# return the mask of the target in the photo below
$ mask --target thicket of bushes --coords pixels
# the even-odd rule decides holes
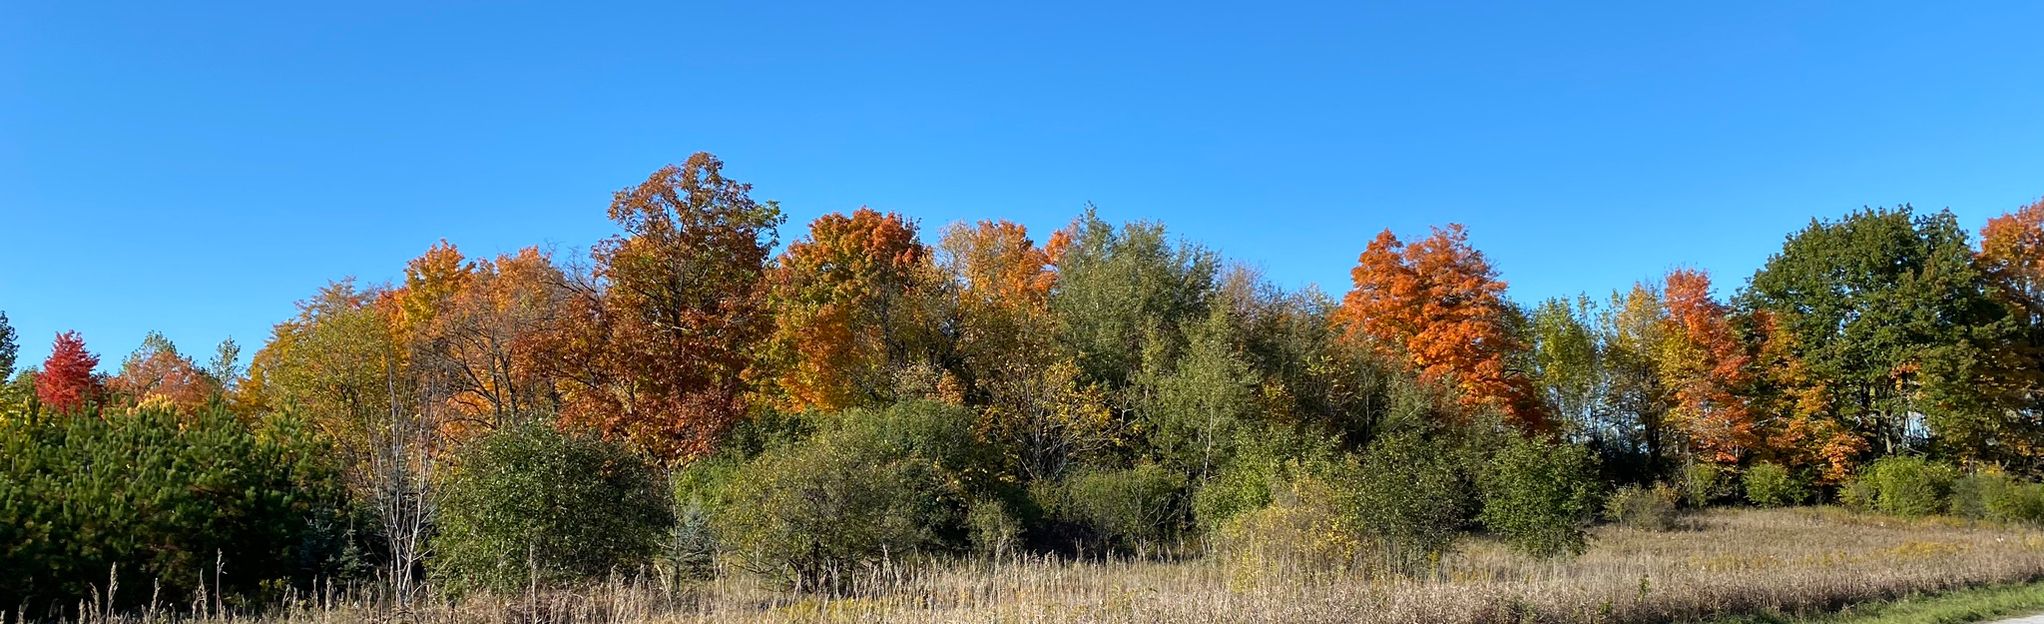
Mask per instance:
[[[1896,456],[1875,461],[1839,490],[1841,502],[1857,510],[1909,517],[1942,514],[1980,520],[2003,522],[2044,523],[2044,483],[2024,482],[1992,469],[1966,474],[1952,466],[1912,456]]]
[[[193,596],[202,588],[232,600],[273,595],[290,585],[348,572],[361,564],[351,546],[353,524],[332,454],[293,415],[276,413],[248,423],[217,407],[183,415],[162,409],[0,418],[0,572],[0,605],[37,612],[73,606],[75,600],[96,595],[103,601],[111,585],[119,585],[111,600],[116,605],[147,604],[158,592],[172,600]]]

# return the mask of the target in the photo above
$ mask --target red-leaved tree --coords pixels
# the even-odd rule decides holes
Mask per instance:
[[[69,412],[80,408],[97,399],[100,385],[93,372],[98,363],[98,358],[87,351],[81,336],[74,330],[56,335],[51,354],[35,377],[37,398],[50,410],[58,412]]]

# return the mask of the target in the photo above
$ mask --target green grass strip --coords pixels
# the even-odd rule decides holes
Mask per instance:
[[[1841,612],[1812,617],[1777,615],[1751,616],[1713,620],[1713,624],[1962,624],[2017,617],[2044,612],[2044,581],[2025,584],[1992,586],[1919,596],[1895,601],[1855,605]]]

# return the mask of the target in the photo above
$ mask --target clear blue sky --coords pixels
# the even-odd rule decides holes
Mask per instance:
[[[1430,224],[1463,221],[1523,301],[1582,291],[1602,293],[1680,265],[1709,268],[1729,291],[1810,216],[1836,216],[1863,204],[1953,208],[1969,226],[2044,194],[2044,4],[2031,2],[1547,3],[1161,3],[1106,9],[1095,3],[670,3],[596,8],[475,2],[105,4],[0,0],[0,305],[23,333],[23,364],[41,360],[55,331],[77,328],[110,365],[155,328],[196,354],[230,334],[252,353],[297,301],[331,278],[392,279],[407,260],[443,236],[474,255],[551,242],[574,254],[612,231],[602,215],[610,192],[698,149],[716,152],[763,197],[782,200],[796,237],[814,215],[866,205],[911,215],[931,231],[953,221],[1007,216],[1045,233],[1094,201],[1109,220],[1162,219],[1177,233],[1261,266],[1279,283],[1342,292],[1358,251],[1381,228],[1416,234]]]

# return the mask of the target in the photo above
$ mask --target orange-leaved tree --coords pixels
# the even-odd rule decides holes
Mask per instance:
[[[774,394],[785,409],[830,411],[897,400],[897,376],[910,373],[936,374],[935,365],[949,345],[940,331],[947,323],[946,295],[929,247],[920,242],[916,225],[894,213],[885,214],[863,207],[849,215],[829,213],[811,222],[809,236],[790,245],[772,270],[770,296],[775,328],[768,355]]]
[[[682,459],[708,452],[718,437],[744,415],[745,373],[770,322],[762,301],[766,262],[783,218],[777,204],[752,200],[749,185],[723,176],[721,160],[700,151],[678,166],[663,167],[642,183],[616,192],[608,216],[625,232],[598,245],[592,279],[578,285],[566,305],[565,330],[553,339],[550,360],[560,367],[564,382],[562,420],[572,425],[590,426],[669,459]]]
[[[1989,284],[1991,297],[2006,310],[2014,330],[2003,340],[1994,341],[1983,352],[1987,373],[1974,380],[1976,386],[2009,414],[2035,413],[2044,402],[2044,368],[2035,364],[2044,360],[2044,199],[1989,220],[1981,230],[1981,247],[1976,260]],[[2035,471],[2044,471],[2044,423],[2034,418],[2001,418],[1998,426],[1986,428],[1994,443],[1977,445],[2001,450],[2001,457],[1990,457],[1988,453],[1964,453],[1972,459],[1997,459]]]
[[[956,224],[946,229],[939,244],[942,264],[957,288],[959,368],[968,400],[981,407],[981,430],[1003,447],[1011,471],[1027,479],[1056,479],[1072,464],[1107,449],[1114,443],[1113,420],[1100,390],[1082,384],[1076,356],[1064,348],[1049,308],[1049,297],[1058,277],[1052,265],[1054,246],[1038,247],[1023,226],[1006,221],[983,221],[972,225]]]
[[[1428,237],[1407,245],[1386,229],[1366,247],[1352,273],[1354,288],[1344,298],[1335,318],[1348,338],[1370,344],[1390,356],[1407,362],[1423,381],[1456,388],[1465,408],[1496,409],[1524,431],[1545,431],[1549,427],[1523,371],[1515,370],[1512,361],[1527,347],[1513,330],[1514,310],[1504,297],[1506,283],[1499,278],[1482,253],[1468,245],[1466,230],[1458,224],[1434,228]]]
[[[188,412],[201,408],[221,390],[221,382],[208,375],[189,357],[181,354],[174,344],[160,333],[152,331],[145,336],[143,344],[124,361],[119,372],[108,384],[109,389],[141,405],[164,405]]]
[[[1668,329],[1657,359],[1662,382],[1673,390],[1675,401],[1669,413],[1672,423],[1684,436],[1694,459],[1715,463],[1735,464],[1753,451],[1759,439],[1755,417],[1744,394],[1750,384],[1750,355],[1730,321],[1729,308],[1712,297],[1709,274],[1699,270],[1680,269],[1669,272],[1664,283]]]

